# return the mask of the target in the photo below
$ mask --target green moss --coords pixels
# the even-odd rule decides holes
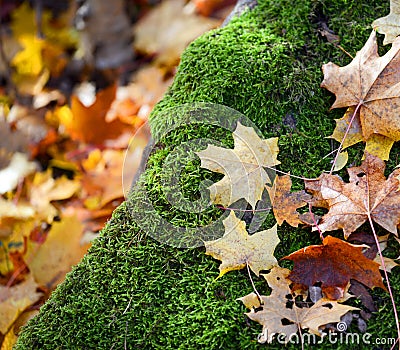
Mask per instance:
[[[377,1],[352,1],[344,0],[324,1],[300,0],[294,3],[290,1],[259,0],[259,6],[223,28],[207,33],[190,45],[183,55],[179,69],[171,89],[152,114],[151,125],[157,144],[148,162],[147,170],[138,183],[148,194],[147,200],[139,190],[131,194],[130,200],[119,207],[83,260],[77,265],[42,308],[40,314],[28,323],[17,342],[16,349],[159,349],[249,349],[262,348],[255,340],[262,327],[245,319],[245,308],[235,299],[253,291],[244,271],[232,272],[217,280],[218,262],[204,255],[204,248],[179,249],[157,242],[141,231],[131,214],[134,209],[148,200],[161,219],[179,226],[192,228],[210,223],[221,215],[221,210],[212,208],[203,213],[188,213],[184,207],[200,199],[199,184],[205,180],[215,181],[219,176],[201,168],[193,152],[178,148],[194,139],[207,137],[231,147],[232,137],[224,128],[206,124],[207,116],[199,126],[181,119],[184,114],[172,112],[174,107],[193,102],[212,102],[232,107],[252,120],[265,137],[279,136],[281,170],[300,176],[312,177],[329,168],[329,158],[322,158],[338,146],[325,137],[333,132],[335,118],[339,118],[344,111],[327,112],[335,97],[319,87],[322,78],[321,65],[331,60],[341,65],[347,64],[350,60],[341,50],[325,41],[318,33],[316,22],[324,18],[331,29],[341,36],[341,45],[353,54],[362,47],[369,34],[372,20],[388,13],[388,4]],[[380,310],[369,322],[368,330],[374,337],[395,337],[394,317],[388,293],[375,290],[374,295]],[[318,236],[308,230],[296,229],[283,225],[279,230],[281,241],[276,251],[278,258],[307,245],[320,243]],[[325,343],[317,347],[323,349],[358,349],[364,345]],[[397,304],[400,305],[400,276],[394,273],[391,279]],[[168,182],[176,170],[180,172],[179,182],[175,184]],[[267,293],[266,285],[260,280],[255,281],[260,292]],[[362,147],[351,150],[353,157],[360,159]],[[273,225],[272,215],[268,215],[264,227]],[[281,349],[283,345],[274,343],[268,349]],[[152,235],[159,234],[160,226],[154,225]],[[177,207],[169,204],[171,192]],[[289,344],[288,348],[298,349],[298,345]],[[388,171],[396,164],[391,161]],[[293,185],[300,189],[300,181]]]

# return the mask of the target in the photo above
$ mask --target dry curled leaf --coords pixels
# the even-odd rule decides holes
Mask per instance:
[[[322,221],[319,224],[319,228],[322,232],[343,229],[346,238],[371,217],[372,220],[388,231],[397,234],[397,227],[400,223],[400,200],[399,181],[398,177],[400,173],[400,169],[397,169],[386,179],[384,175],[385,163],[380,159],[366,153],[366,157],[360,167],[353,167],[348,169],[349,177],[349,183],[345,183],[340,177],[332,175],[324,174],[319,178],[321,196],[329,204],[329,212],[322,217]]]
[[[383,135],[395,141],[400,140],[400,73],[399,65],[400,59],[399,51],[400,47],[400,39],[396,39],[391,48],[384,56],[380,57],[377,51],[376,34],[374,30],[366,43],[350,64],[344,67],[340,67],[331,62],[323,66],[324,79],[321,85],[336,95],[336,99],[331,108],[337,108],[359,106],[358,111],[364,140],[368,140],[373,134]]]
[[[257,201],[261,199],[265,184],[271,184],[271,179],[263,167],[271,167],[280,163],[277,159],[278,150],[278,138],[271,138],[263,141],[256,133],[253,128],[244,126],[238,122],[237,127],[233,134],[235,146],[233,150],[219,147],[212,145],[208,145],[207,149],[196,153],[201,158],[201,166],[210,170],[221,173],[225,175],[223,179],[209,187],[211,199],[214,203],[222,205],[226,207],[238,200],[244,198],[255,209]]]
[[[294,261],[294,267],[288,277],[291,281],[309,287],[321,282],[321,287],[326,297],[332,300],[336,300],[342,298],[346,287],[351,279],[357,280],[370,288],[379,287],[386,290],[379,271],[379,264],[365,257],[362,252],[364,247],[351,244],[334,237],[328,236],[323,240],[323,245],[315,245],[303,248],[285,257],[283,259]]]
[[[300,219],[300,215],[296,209],[306,205],[311,196],[304,191],[290,192],[291,185],[292,183],[289,175],[282,176],[277,176],[274,181],[272,188],[267,187],[273,209],[274,215],[278,225],[282,225],[283,221],[286,221],[291,226],[295,227],[304,222]]]
[[[267,270],[277,264],[277,261],[273,255],[275,248],[280,241],[277,234],[277,229],[276,225],[271,229],[258,232],[250,236],[247,232],[245,222],[238,219],[232,211],[229,216],[223,221],[225,228],[225,235],[218,240],[205,242],[206,254],[222,261],[220,268],[220,277],[231,270],[238,270],[248,265],[253,272],[258,276],[261,270]]]
[[[390,13],[386,16],[375,20],[372,24],[373,29],[380,33],[385,35],[384,42],[383,40],[383,45],[385,45],[393,42],[400,33],[400,0],[390,0]]]

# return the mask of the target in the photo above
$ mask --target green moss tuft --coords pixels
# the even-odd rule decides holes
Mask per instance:
[[[186,126],[180,113],[164,113],[174,107],[193,102],[211,102],[229,106],[249,117],[266,137],[279,136],[281,169],[299,176],[313,177],[329,167],[329,160],[322,158],[338,146],[325,137],[333,132],[335,118],[339,118],[344,111],[328,111],[334,97],[319,87],[322,78],[321,65],[331,60],[343,66],[351,60],[340,50],[318,34],[317,22],[325,18],[329,27],[341,36],[341,45],[353,54],[362,47],[369,34],[372,20],[388,13],[388,4],[383,5],[381,1],[311,0],[287,1],[259,0],[259,6],[222,28],[205,34],[190,45],[183,55],[177,75],[169,92],[152,113],[151,126],[158,143],[149,160],[146,172],[138,182],[146,188],[152,204],[160,217],[178,226],[191,227],[206,224],[222,214],[219,209],[211,209],[201,214],[188,213],[169,204],[163,181],[172,175],[164,165],[168,160],[180,170],[179,187],[184,195],[173,198],[180,203],[199,201],[198,185],[205,180],[216,180],[218,176],[199,168],[199,162],[192,152],[186,153],[176,147],[194,139],[208,137],[232,147],[232,136],[224,130],[211,125]],[[143,199],[138,191],[131,194],[130,200],[118,208],[88,253],[56,290],[37,316],[24,329],[14,349],[121,349],[125,347],[131,349],[261,349],[255,340],[262,327],[245,319],[245,308],[235,299],[253,291],[247,276],[243,271],[232,272],[217,280],[218,262],[204,255],[204,249],[178,249],[157,242],[141,231],[130,212]],[[382,291],[374,291],[380,310],[369,322],[368,330],[374,337],[395,337],[394,319],[388,294]],[[276,252],[279,258],[307,245],[319,243],[319,238],[308,230],[296,229],[283,225],[279,230],[281,241]],[[318,349],[358,349],[364,345],[329,344],[325,341]],[[400,276],[394,273],[391,279],[397,304],[400,305]],[[255,282],[261,293],[269,292],[261,279]],[[352,156],[360,158],[363,148],[353,148]],[[270,214],[263,226],[270,227],[274,222]],[[267,349],[281,349],[282,345],[275,342]],[[298,350],[298,345],[290,344],[286,348]],[[167,128],[179,127],[166,134]],[[177,155],[172,160],[167,157],[171,154]],[[392,160],[388,172],[395,165]],[[295,182],[294,187],[300,187],[300,182]]]

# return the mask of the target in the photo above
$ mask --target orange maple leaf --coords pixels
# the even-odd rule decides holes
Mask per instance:
[[[285,221],[290,225],[297,228],[299,224],[305,222],[300,217],[300,215],[296,209],[307,205],[307,201],[312,197],[304,191],[290,192],[290,190],[292,183],[289,175],[285,175],[283,176],[277,176],[272,187],[266,187],[269,194],[273,209],[274,215],[278,225],[282,225],[283,221]]]
[[[336,300],[343,297],[345,289],[351,278],[355,279],[370,288],[379,287],[386,290],[379,271],[379,264],[365,257],[362,253],[364,246],[353,245],[331,236],[327,236],[323,241],[323,245],[315,245],[303,248],[283,258],[294,262],[294,267],[288,277],[291,281],[309,287],[321,281],[321,289],[329,299]]]

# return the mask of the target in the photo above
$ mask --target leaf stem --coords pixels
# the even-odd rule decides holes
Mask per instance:
[[[383,269],[387,284],[387,286],[393,308],[396,325],[397,331],[397,336],[400,340],[400,326],[399,321],[396,304],[394,298],[390,282],[387,271],[386,265],[383,256],[382,251],[380,247],[378,237],[376,233],[371,215],[370,206],[370,201],[369,180],[367,177],[366,182],[366,187],[367,193],[365,207],[366,205],[366,210],[369,223],[372,230],[375,242],[381,262],[382,268]],[[399,345],[399,350],[400,350],[400,343]]]
[[[259,212],[268,211],[272,209],[271,207],[264,208],[260,209],[244,209],[236,208],[224,207],[220,205],[216,205],[219,209],[226,210],[236,211],[245,212]]]
[[[362,100],[360,100],[356,107],[354,112],[349,122],[349,124],[346,129],[345,133],[337,150],[331,169],[329,173],[330,175],[332,174],[334,169],[339,155],[343,147],[344,142],[350,130],[352,124],[358,112],[364,101]]]
[[[248,274],[250,280],[254,291],[260,303],[261,306],[263,303],[261,296],[257,290],[254,283],[252,278],[251,275],[248,262],[246,260],[246,266]]]
[[[323,242],[324,238],[323,233],[321,231],[318,225],[318,224],[315,219],[314,213],[312,213],[312,207],[311,203],[308,203],[309,211],[311,217],[313,221],[313,223],[317,229],[319,233],[321,239]]]

